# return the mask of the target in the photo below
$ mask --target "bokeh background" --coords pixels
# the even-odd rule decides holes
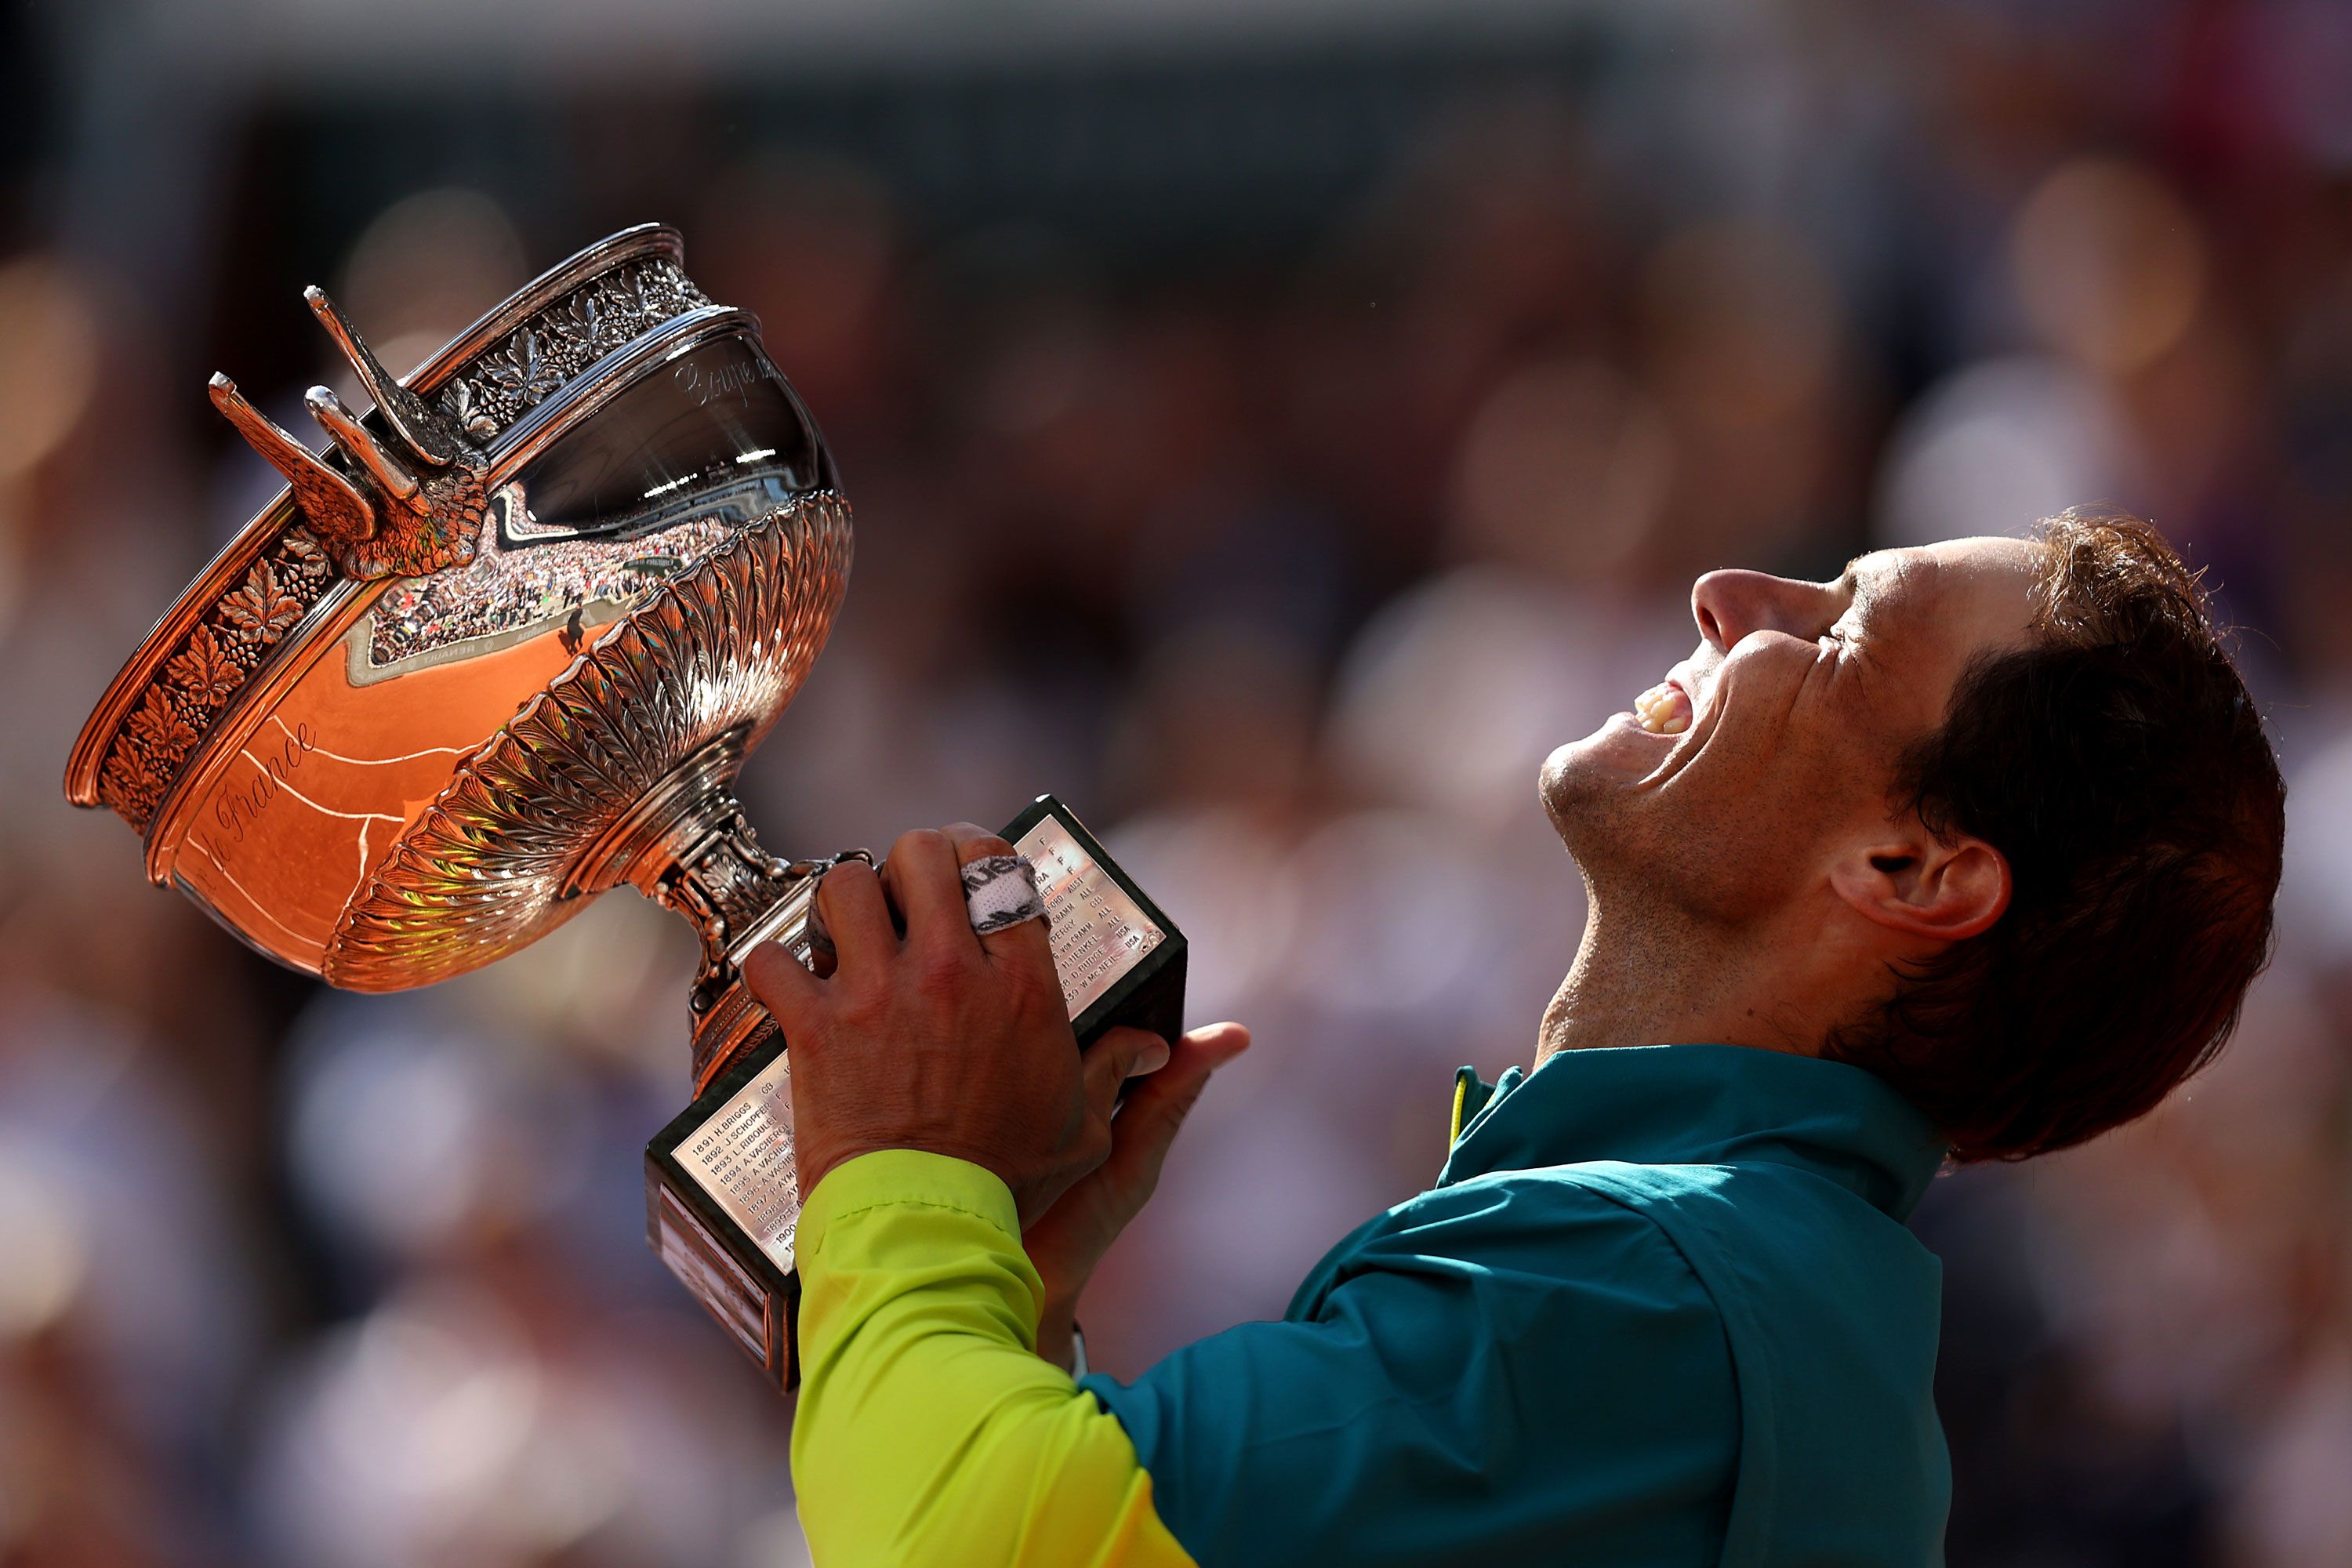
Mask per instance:
[[[2337,0],[1594,0],[1544,10],[1472,0],[965,6],[948,0],[93,3],[0,5],[0,1563],[71,1565],[797,1565],[788,1415],[645,1250],[638,1151],[684,1099],[688,931],[624,894],[496,971],[417,994],[350,998],[271,968],[141,875],[133,835],[58,795],[79,721],[155,614],[278,482],[208,410],[202,381],[223,367],[293,425],[299,389],[336,369],[297,291],[323,281],[399,369],[579,244],[649,216],[682,226],[695,278],[748,308],[832,437],[859,513],[855,583],[833,645],[744,786],[769,844],[810,854],[1063,794],[1192,934],[1192,1014],[1251,1021],[1258,1047],[1215,1086],[1084,1310],[1097,1363],[1129,1373],[1185,1340],[1280,1308],[1324,1245],[1435,1171],[1454,1065],[1521,1062],[1580,924],[1580,891],[1534,805],[1539,758],[1624,703],[1691,645],[1688,581],[1718,563],[1826,575],[1864,548],[2009,530],[2070,502],[2106,499],[2153,515],[2219,583],[2294,786],[2283,941],[2230,1054],[2162,1113],[2071,1155],[1940,1181],[1917,1226],[1948,1267],[1941,1403],[1956,1464],[1955,1564],[2341,1566],[2352,1561],[2352,10]]]

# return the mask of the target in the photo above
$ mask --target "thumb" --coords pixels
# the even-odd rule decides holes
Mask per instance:
[[[1154,1190],[1175,1135],[1204,1090],[1212,1075],[1247,1049],[1251,1042],[1250,1031],[1239,1023],[1223,1022],[1191,1031],[1176,1041],[1167,1065],[1135,1088],[1112,1123],[1113,1149],[1104,1166],[1107,1174],[1133,1207],[1139,1208]]]
[[[1171,1058],[1171,1047],[1159,1036],[1139,1028],[1120,1026],[1107,1030],[1086,1049],[1082,1065],[1084,1089],[1090,1114],[1108,1122],[1122,1085],[1130,1077],[1160,1071]]]

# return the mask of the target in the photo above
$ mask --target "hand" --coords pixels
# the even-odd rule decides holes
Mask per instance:
[[[1106,1161],[1071,1187],[1024,1232],[1024,1247],[1045,1284],[1045,1303],[1038,1331],[1037,1352],[1058,1365],[1069,1366],[1076,1301],[1108,1249],[1153,1194],[1172,1141],[1213,1072],[1248,1048],[1250,1031],[1237,1023],[1219,1023],[1181,1037],[1163,1068],[1131,1091],[1110,1124],[1112,1148]],[[1119,1037],[1141,1031],[1108,1030],[1087,1053],[1088,1098],[1115,1098],[1119,1081],[1112,1062],[1098,1070],[1094,1060]]]
[[[789,1045],[797,1166],[804,1197],[838,1164],[863,1152],[893,1148],[920,1149],[964,1159],[992,1172],[1011,1188],[1024,1226],[1111,1152],[1110,1093],[1089,1095],[1087,1076],[1148,1070],[1165,1056],[1157,1039],[1138,1034],[1083,1069],[1042,921],[1030,921],[982,937],[972,931],[959,869],[963,862],[1013,850],[1002,838],[961,823],[942,832],[913,831],[897,840],[882,874],[856,861],[829,870],[815,895],[838,954],[832,975],[820,979],[774,942],[756,950],[745,963],[746,982],[775,1017]]]

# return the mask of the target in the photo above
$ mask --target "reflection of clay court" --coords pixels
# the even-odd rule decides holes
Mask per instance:
[[[405,672],[401,679],[362,689],[351,685],[342,641],[320,647],[289,693],[213,782],[195,811],[174,875],[284,960],[315,973],[344,904],[385,848],[446,784],[453,765],[513,715],[515,690],[535,689],[560,674],[573,654],[549,634],[458,662]],[[299,765],[288,765],[288,746],[294,745]]]

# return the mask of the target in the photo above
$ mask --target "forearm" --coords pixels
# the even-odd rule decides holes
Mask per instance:
[[[1021,1246],[1013,1195],[994,1175],[967,1163],[912,1151],[883,1151],[844,1163],[812,1192],[797,1234],[803,1384],[792,1447],[801,1516],[820,1568],[881,1563],[1189,1564],[1152,1509],[1150,1482],[1123,1429],[1063,1372],[1033,1353],[1042,1287]]]

